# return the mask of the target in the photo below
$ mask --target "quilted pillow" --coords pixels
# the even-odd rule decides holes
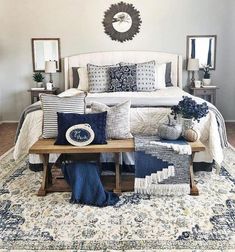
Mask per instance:
[[[100,66],[91,64],[87,64],[88,77],[89,85],[89,92],[94,93],[98,93],[107,92],[109,88],[109,80],[110,82],[109,73],[109,68],[113,66],[119,66],[119,64],[113,65]]]
[[[104,104],[96,102],[91,103],[91,110],[93,113],[97,113],[107,111],[106,133],[108,139],[122,139],[131,138],[133,137],[130,132],[130,106],[131,104],[129,100],[125,102],[112,107],[110,107]]]
[[[106,144],[106,122],[107,112],[101,112],[103,113],[87,114],[65,113],[58,113],[58,118],[57,116],[58,124],[58,135],[56,140],[55,145],[67,145],[69,144],[66,138],[66,131],[72,126],[77,124],[81,124],[88,123],[91,127],[95,134],[95,137],[92,143],[95,144]]]
[[[110,79],[109,91],[112,92],[121,92],[123,91],[128,92],[137,91],[136,76],[136,72],[137,68],[136,64],[132,64],[134,65],[130,65],[115,67],[110,67],[109,71]]]
[[[148,92],[153,91],[156,89],[155,86],[155,76],[156,72],[155,65],[156,65],[154,60],[148,62],[138,63],[136,64],[137,68],[136,77],[137,91]],[[132,64],[130,63],[121,63],[120,62],[121,66],[130,65]]]
[[[85,110],[85,94],[83,93],[77,96],[69,97],[59,97],[55,95],[45,94],[41,94],[40,98],[42,103],[43,117],[43,138],[55,138],[57,135],[57,112],[63,112],[67,113],[72,112],[83,114],[84,114]]]

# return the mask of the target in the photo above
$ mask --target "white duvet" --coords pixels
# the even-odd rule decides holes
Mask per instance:
[[[175,87],[171,87],[155,91],[156,92],[139,92],[133,93],[129,92],[107,93],[99,93],[93,94],[89,93],[86,99],[87,105],[88,107],[92,101],[105,103],[108,105],[113,105],[130,99],[133,107],[135,108],[131,108],[131,133],[136,134],[156,134],[159,124],[165,121],[171,109],[163,106],[171,106],[177,104],[179,100],[181,100],[183,95],[191,96],[179,88]],[[196,123],[196,127],[200,130],[201,136],[200,140],[206,145],[206,151],[200,152],[195,155],[194,162],[212,162],[214,159],[220,166],[223,160],[223,153],[221,145],[219,132],[215,114],[211,111],[209,111],[208,115],[200,120],[200,124]],[[14,158],[17,159],[23,155],[28,154],[29,148],[38,140],[42,133],[42,111],[40,110],[29,113],[26,117],[17,140],[14,151]],[[82,92],[77,89],[69,89],[59,95],[60,96],[72,96]],[[33,163],[39,161],[38,157],[29,155]],[[202,99],[194,97],[199,103],[204,101]]]

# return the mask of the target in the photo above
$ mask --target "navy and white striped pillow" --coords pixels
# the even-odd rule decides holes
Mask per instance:
[[[85,94],[79,94],[79,96],[67,97],[59,97],[55,95],[46,94],[42,94],[40,97],[42,103],[43,115],[43,138],[53,138],[57,137],[58,132],[57,119],[57,112],[70,113],[75,113],[84,114],[85,112]]]

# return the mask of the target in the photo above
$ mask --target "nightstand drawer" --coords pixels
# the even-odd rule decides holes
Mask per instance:
[[[206,100],[207,101],[208,101],[215,105],[216,103],[216,92],[218,88],[216,86],[210,87],[193,88],[191,88],[191,94],[195,96],[199,97]]]
[[[199,90],[194,90],[194,94],[197,96],[198,95],[213,95],[214,93],[214,89],[208,89],[202,90],[204,89],[197,89]]]

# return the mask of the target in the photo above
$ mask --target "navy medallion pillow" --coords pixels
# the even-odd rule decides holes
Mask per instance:
[[[58,135],[56,140],[55,145],[67,145],[69,144],[66,138],[66,133],[69,128],[74,125],[79,124],[89,124],[94,132],[95,136],[93,141],[91,142],[94,144],[107,144],[106,137],[106,124],[107,112],[103,112],[101,113],[87,114],[65,113],[57,113],[58,131]]]
[[[136,64],[137,68],[136,80],[137,86],[137,91],[146,92],[156,91],[155,84],[155,76],[156,72],[155,70],[156,66],[156,62],[153,60],[148,62],[138,63]],[[122,63],[121,61],[120,65],[122,66],[129,65],[133,65],[133,63]]]
[[[109,70],[110,81],[109,88],[109,92],[128,92],[137,91],[136,77],[137,73],[137,65],[135,64],[132,65],[115,67],[110,67]]]

